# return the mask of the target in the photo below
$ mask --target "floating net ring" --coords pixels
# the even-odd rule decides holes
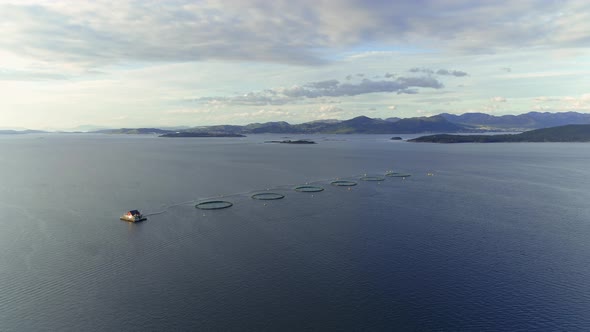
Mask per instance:
[[[386,176],[393,177],[409,177],[412,175],[407,173],[392,172],[388,172],[387,174],[386,172]]]
[[[234,205],[233,204],[233,203],[226,201],[217,200],[213,201],[209,201],[201,202],[195,205],[196,208],[204,210],[215,210],[228,208]]]
[[[353,181],[342,180],[339,180],[331,182],[331,185],[338,186],[342,186],[346,187],[355,186],[357,185],[357,183]]]
[[[384,177],[380,176],[364,176],[360,178],[360,180],[365,181],[384,181],[385,179]]]
[[[294,188],[295,191],[302,192],[320,192],[324,190],[324,188],[317,186],[305,185],[301,185],[303,186],[298,186]]]
[[[262,193],[257,193],[251,196],[252,199],[263,200],[274,200],[283,199],[285,196],[281,194],[277,193],[269,192],[264,192]]]

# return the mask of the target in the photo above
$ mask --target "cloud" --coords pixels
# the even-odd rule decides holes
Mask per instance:
[[[507,99],[503,97],[497,96],[492,98],[491,97],[491,101],[497,103],[503,103],[507,102]]]
[[[534,98],[533,101],[537,104],[534,108],[540,108],[558,111],[575,111],[577,110],[590,111],[590,93],[588,93],[577,96],[552,97],[546,96],[542,96]],[[549,104],[550,106],[545,105]]]
[[[505,72],[509,72],[508,73],[512,72],[512,69],[509,67],[503,67],[499,69],[503,71]]]
[[[420,116],[431,116],[435,115],[430,111],[427,111],[420,109],[419,109],[414,112]]]
[[[363,79],[359,84],[341,83],[337,81],[329,81],[332,83],[329,85],[324,82],[319,87],[317,83],[312,83],[301,86],[277,90],[282,94],[289,97],[299,97],[316,98],[324,96],[334,97],[347,96],[354,96],[363,94],[384,92],[389,93],[393,92],[400,93],[414,93],[416,87],[430,88],[439,89],[443,87],[442,83],[434,78],[430,77],[400,77],[393,81],[375,81],[368,79]]]
[[[164,112],[167,114],[186,115],[203,114],[207,114],[212,112],[212,110],[208,109],[174,109]]]
[[[561,104],[555,107],[555,108],[559,110],[578,111],[590,111],[590,93],[586,93],[579,96],[568,96],[560,98]]]
[[[453,70],[440,69],[435,73],[438,75],[452,76],[459,77],[467,76],[468,75],[467,73],[463,71]]]
[[[47,58],[51,61],[73,63],[83,66],[98,66],[128,61],[194,61],[212,59],[275,62],[295,64],[318,64],[323,62],[321,55],[314,51],[317,35],[307,26],[310,22],[296,20],[295,13],[281,15],[268,6],[260,4],[251,7],[213,1],[206,1],[200,4],[193,1],[139,1],[125,0],[113,2],[99,0],[91,2],[65,1],[45,2],[25,4],[0,4],[0,20],[5,24],[2,28],[4,36],[11,35],[0,42],[0,50],[5,49],[23,56]],[[297,36],[280,40],[298,30]],[[248,18],[243,15],[245,10],[249,13]]]
[[[6,80],[11,81],[36,81],[59,80],[64,80],[69,78],[68,76],[57,73],[41,71],[32,71],[10,70],[4,70],[0,69],[0,81]]]
[[[432,69],[424,68],[415,67],[410,69],[409,72],[415,73],[419,73],[434,74],[434,71]]]
[[[321,113],[325,113],[326,114],[328,113],[339,114],[343,112],[343,109],[335,106],[333,105],[323,105],[317,110]]]
[[[339,97],[354,96],[373,93],[417,94],[419,92],[417,88],[426,88],[439,89],[443,88],[443,84],[434,77],[426,76],[428,77],[399,77],[394,80],[380,81],[365,79],[358,83],[343,83],[337,80],[328,80],[315,82],[284,88],[279,88],[269,89],[257,92],[249,92],[241,96],[229,97],[205,97],[193,99],[194,101],[212,104],[224,103],[238,105],[281,105],[289,103],[296,103],[308,99],[315,99],[325,97]]]
[[[287,117],[291,115],[291,113],[290,112],[279,108],[280,109],[261,109],[257,111],[249,113],[250,116],[257,117],[262,117],[260,116],[267,117],[278,117],[276,116]]]
[[[334,50],[344,50],[373,45],[408,45],[407,40],[412,41],[411,47],[474,53],[490,53],[518,48],[532,47],[557,50],[567,47],[577,48],[590,46],[590,40],[587,33],[590,29],[590,3],[576,0],[552,1],[521,0],[517,2],[505,0],[482,2],[464,0],[450,1],[430,0],[416,1],[352,0],[310,0],[269,2],[258,0],[183,0],[167,1],[145,0],[93,1],[59,0],[52,1],[6,0],[0,4],[0,19],[3,37],[0,41],[0,48],[22,56],[84,66],[96,66],[136,61],[177,61],[226,60],[253,61],[314,65],[328,62]]]
[[[556,102],[562,100],[559,98],[545,96],[541,96],[533,99],[536,102]]]
[[[322,105],[316,111],[315,109],[307,114],[309,118],[316,119],[334,119],[340,117],[347,113],[341,108],[337,107],[333,105]]]
[[[306,84],[307,87],[318,89],[332,89],[336,87],[340,84],[338,80],[328,80],[324,81],[314,82]]]
[[[388,109],[391,110],[396,110],[397,108],[397,106],[395,105],[392,105],[388,106]]]
[[[469,74],[463,71],[442,69],[436,70],[435,70],[427,68],[422,68],[416,67],[410,69],[409,72],[418,73],[425,73],[430,75],[437,74],[435,75],[448,76],[462,77],[467,75]]]
[[[421,98],[415,102],[420,103],[425,103],[441,105],[441,104],[448,105],[452,104],[453,103],[461,101],[461,99],[456,97],[433,97],[429,98]]]
[[[278,105],[283,105],[291,102],[291,98],[284,96],[277,96],[275,91],[265,91],[261,92],[250,92],[241,96],[227,97],[220,96],[218,97],[204,97],[192,99],[192,101],[204,102],[210,105],[218,105],[220,106],[226,104],[253,106]]]

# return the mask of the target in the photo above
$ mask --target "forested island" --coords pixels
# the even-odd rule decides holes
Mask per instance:
[[[449,143],[490,143],[513,142],[590,142],[590,125],[566,125],[556,127],[546,128],[528,131],[518,134],[484,135],[457,135],[443,134],[424,136],[409,140],[411,142]]]

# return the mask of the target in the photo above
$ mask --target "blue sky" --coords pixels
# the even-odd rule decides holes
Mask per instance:
[[[66,129],[88,124],[110,127],[121,127],[232,124],[283,120],[294,123],[323,119],[345,119],[360,115],[382,118],[424,116],[447,112],[451,113],[482,112],[499,115],[539,111],[560,112],[569,111],[590,112],[590,3],[583,1],[495,1],[431,0],[413,1],[353,0],[247,1],[243,0],[163,1],[138,1],[0,0],[0,128]]]

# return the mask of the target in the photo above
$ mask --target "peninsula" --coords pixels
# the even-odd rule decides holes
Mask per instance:
[[[546,128],[528,131],[518,134],[484,135],[456,135],[444,134],[424,136],[409,140],[411,142],[447,143],[490,143],[513,142],[590,142],[590,125],[569,125]]]

